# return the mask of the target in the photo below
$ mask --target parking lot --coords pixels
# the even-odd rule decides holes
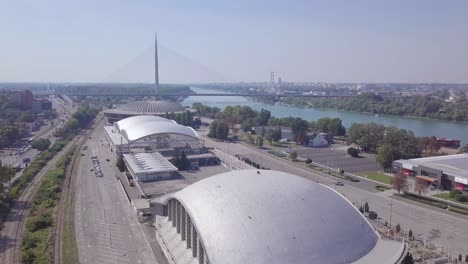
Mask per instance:
[[[347,147],[342,146],[327,148],[314,148],[297,146],[292,150],[297,152],[298,157],[305,158],[310,158],[314,162],[327,166],[335,168],[339,168],[351,173],[368,172],[381,170],[381,168],[375,159],[375,155],[369,154],[363,154],[361,153],[359,158],[355,158],[351,157],[347,154]]]

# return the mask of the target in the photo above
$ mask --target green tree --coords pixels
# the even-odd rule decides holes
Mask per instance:
[[[364,208],[364,212],[369,212],[369,206],[368,202],[365,202]]]
[[[359,150],[355,148],[351,147],[350,146],[347,150],[347,153],[352,157],[359,157]]]
[[[253,123],[252,125],[252,120],[248,119],[250,120],[244,120],[246,121],[242,122],[241,127],[242,131],[246,132],[244,133],[250,132],[252,131]]]
[[[31,143],[31,147],[40,151],[44,151],[48,149],[51,143],[49,139],[39,138],[38,138]]]
[[[401,230],[400,224],[397,224],[395,227],[396,234],[397,232],[398,234]]]
[[[191,163],[187,157],[186,153],[183,151],[182,150],[180,157],[178,169],[181,170],[186,170],[190,168],[190,163]]]
[[[222,140],[226,139],[228,136],[229,132],[229,128],[225,121],[218,121],[218,123],[216,127],[216,138]]]
[[[400,158],[398,157],[399,156],[395,157],[394,149],[390,143],[386,143],[384,144],[378,148],[376,159],[379,164],[386,170],[391,168],[394,158]]]
[[[407,182],[407,177],[403,174],[399,173],[393,176],[391,180],[391,184],[394,189],[398,191],[398,193],[399,195],[401,190],[405,191],[406,190],[408,185]]]
[[[261,148],[263,147],[264,139],[262,136],[258,136],[256,142],[257,140],[257,145],[260,149]]]
[[[297,158],[297,153],[298,152],[294,151],[290,153],[290,157],[292,160],[296,160]]]
[[[295,142],[302,145],[304,143],[305,137],[307,133],[309,124],[308,122],[300,118],[295,118],[291,126],[291,128],[294,138]]]
[[[306,164],[311,164],[312,162],[313,161],[309,158],[308,157],[305,161]]]
[[[124,172],[126,168],[126,166],[123,158],[121,157],[119,157],[116,162],[116,166],[119,170],[120,172]]]

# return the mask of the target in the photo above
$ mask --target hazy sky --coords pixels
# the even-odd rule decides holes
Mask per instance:
[[[468,1],[459,0],[441,1],[424,0],[314,1],[239,0],[233,1],[210,0],[176,1],[117,1],[82,0],[78,1],[20,0],[0,0],[0,81],[89,82],[118,81],[152,82],[152,54],[150,49],[156,30],[161,46],[161,82],[204,81],[267,81],[271,70],[287,81],[366,82],[468,82]]]

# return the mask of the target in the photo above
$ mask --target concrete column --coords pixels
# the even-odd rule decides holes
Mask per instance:
[[[168,213],[167,211],[168,215],[168,221],[171,221],[172,219],[172,212],[171,208],[172,200],[169,200],[168,205],[167,203],[167,207]]]
[[[180,219],[181,220],[180,204],[177,200],[176,205],[176,230],[178,235],[180,232],[181,223]]]
[[[197,257],[198,240],[198,236],[195,228],[193,226],[193,233],[192,244],[193,246],[192,251],[192,255],[193,257]]]
[[[172,209],[172,227],[175,227],[176,225],[176,201],[174,200],[172,200],[172,207],[171,205]]]
[[[181,237],[182,241],[185,241],[186,237],[186,211],[184,207],[182,205],[181,208],[181,219],[182,217],[181,226]]]
[[[203,246],[201,242],[201,240],[199,240],[199,262],[200,264],[204,264],[204,260],[205,258],[204,254],[204,250]]]
[[[187,249],[190,249],[192,244],[192,232],[193,227],[191,221],[191,219],[189,215],[187,215],[187,240],[186,238],[187,245]]]

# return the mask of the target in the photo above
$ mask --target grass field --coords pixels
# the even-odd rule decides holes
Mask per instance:
[[[456,203],[465,204],[463,205],[468,205],[468,202],[460,202],[449,196],[449,193],[439,193],[441,194],[432,195],[435,197],[451,201]]]
[[[369,172],[367,173],[362,174],[369,179],[377,181],[383,183],[387,184],[391,184],[391,181],[392,177],[384,174],[383,173],[373,172]]]

